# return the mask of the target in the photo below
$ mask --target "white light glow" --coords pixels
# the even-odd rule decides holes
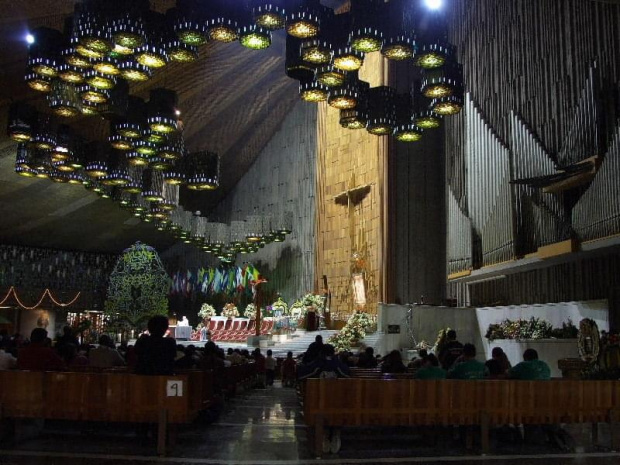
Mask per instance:
[[[25,37],[26,42],[29,44],[33,44],[35,42],[35,38],[32,34],[28,33]]]
[[[443,5],[443,0],[425,0],[425,5],[426,3],[427,8],[434,10],[440,9]]]

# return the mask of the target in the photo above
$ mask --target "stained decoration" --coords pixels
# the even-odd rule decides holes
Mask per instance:
[[[149,318],[156,315],[166,315],[168,311],[168,302],[167,297],[170,287],[170,280],[155,249],[138,241],[132,246],[124,251],[117,263],[111,275],[105,307],[105,312],[108,329],[114,328],[116,333],[135,329],[139,330],[144,328]]]

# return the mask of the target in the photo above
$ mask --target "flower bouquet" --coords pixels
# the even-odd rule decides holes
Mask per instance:
[[[244,317],[251,319],[255,319],[256,317],[256,309],[255,304],[251,303],[246,306],[244,313]]]
[[[202,320],[209,319],[215,316],[216,316],[216,312],[215,308],[211,305],[206,303],[203,303],[198,313],[198,315],[201,319]]]
[[[319,311],[323,309],[324,301],[322,297],[318,295],[308,293],[302,299],[302,305],[306,307],[309,311],[311,309],[314,311]]]
[[[222,315],[230,319],[237,317],[240,315],[238,310],[236,306],[232,303],[227,303],[222,310]]]

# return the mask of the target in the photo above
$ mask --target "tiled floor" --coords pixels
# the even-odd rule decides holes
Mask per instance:
[[[476,450],[467,451],[459,437],[459,430],[442,430],[438,434],[406,428],[345,428],[342,434],[342,448],[339,454],[331,454],[318,461],[308,447],[308,433],[303,423],[294,390],[277,386],[269,389],[251,391],[238,395],[224,407],[215,421],[215,416],[205,416],[198,424],[179,430],[175,450],[167,458],[157,458],[155,452],[155,442],[150,432],[126,425],[47,423],[43,431],[34,433],[35,428],[20,428],[20,441],[5,440],[0,446],[0,465],[61,465],[106,464],[126,465],[170,462],[178,464],[234,464],[251,465],[274,464],[278,465],[320,463],[332,464],[417,463],[447,463],[474,464],[489,462],[499,465],[533,464],[548,465],[580,464],[620,464],[620,456],[602,448],[592,448],[589,438],[589,426],[571,428],[578,453],[563,454],[560,449],[550,443],[533,444],[515,440],[508,434],[495,434],[492,443],[493,455],[484,457],[477,455]],[[601,440],[609,433],[602,427]]]

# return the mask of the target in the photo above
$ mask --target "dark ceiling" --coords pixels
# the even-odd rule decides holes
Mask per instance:
[[[157,72],[147,83],[131,87],[131,93],[143,97],[148,97],[149,88],[168,87],[178,92],[185,139],[189,150],[203,149],[218,152],[221,157],[221,188],[214,192],[194,193],[182,192],[181,201],[186,210],[208,213],[232,189],[273,135],[298,99],[297,82],[288,78],[284,73],[285,37],[283,30],[274,34],[272,47],[263,51],[249,50],[238,44],[210,43],[200,48],[200,59],[193,64],[172,64]],[[158,233],[152,225],[140,224],[110,201],[101,199],[79,187],[58,185],[46,180],[21,178],[13,172],[15,146],[4,135],[3,128],[0,144],[0,243],[17,244],[75,250],[118,252],[137,239],[163,249],[174,243],[167,235]],[[5,128],[7,105],[13,101],[27,100],[44,110],[45,101],[43,96],[29,89],[23,80],[28,48],[23,38],[29,29],[40,26],[60,28],[64,19],[72,11],[75,1],[41,0],[16,1],[0,0],[0,83],[0,123]],[[90,138],[104,137],[108,124],[100,118],[84,118],[71,124],[82,134]],[[174,5],[174,1],[150,1],[153,8],[162,11]],[[333,7],[341,6],[342,0],[323,3]]]

